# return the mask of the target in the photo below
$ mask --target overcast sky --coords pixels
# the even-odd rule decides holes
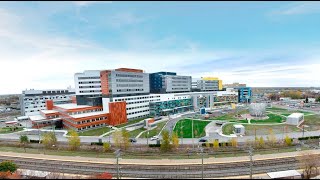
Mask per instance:
[[[224,83],[241,82],[254,87],[261,86],[265,87],[276,86],[320,86],[320,31],[320,2],[314,2],[94,2],[0,2],[0,56],[1,68],[0,72],[1,82],[0,94],[9,94],[20,93],[26,89],[56,89],[70,86],[74,87],[74,73],[89,70],[113,69],[123,67],[144,69],[147,73],[159,71],[174,71],[181,75],[192,75],[194,79],[204,76],[218,76]]]

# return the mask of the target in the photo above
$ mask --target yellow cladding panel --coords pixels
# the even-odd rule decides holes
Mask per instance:
[[[220,90],[222,90],[223,89],[222,80],[218,80],[219,91]]]
[[[219,78],[215,77],[202,77],[202,80],[219,80]]]

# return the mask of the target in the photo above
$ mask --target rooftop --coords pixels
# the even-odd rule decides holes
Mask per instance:
[[[54,105],[54,106],[65,109],[71,109],[86,108],[91,107],[93,106],[83,105],[78,105],[74,103],[71,103],[67,104],[60,104]]]
[[[98,111],[96,112],[92,112],[79,114],[71,115],[70,116],[74,118],[79,118],[91,116],[100,115],[105,114],[107,113],[102,111]]]
[[[232,125],[236,128],[244,128],[244,126],[240,124]]]
[[[29,116],[30,120],[33,121],[37,121],[46,119],[46,118],[40,115],[32,115],[34,116]]]
[[[40,111],[44,113],[44,114],[57,113],[59,111],[53,110],[42,110]]]
[[[289,170],[285,171],[271,172],[267,173],[269,177],[273,179],[278,178],[288,177],[297,176],[301,176],[301,175],[298,171],[294,170]]]
[[[304,115],[303,113],[293,113],[289,116],[287,117],[294,118],[298,118]]]

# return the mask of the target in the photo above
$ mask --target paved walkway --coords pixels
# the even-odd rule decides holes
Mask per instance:
[[[27,158],[44,159],[66,161],[73,161],[90,162],[101,163],[114,164],[116,161],[116,159],[106,158],[82,157],[76,156],[77,157],[71,156],[59,156],[51,155],[37,154],[21,153],[5,152],[1,152],[1,156],[10,156]],[[119,164],[130,164],[153,165],[178,165],[197,164],[201,164],[201,159],[154,159],[156,160],[150,159],[124,159],[120,158]],[[308,150],[306,151],[302,151],[282,153],[274,154],[254,155],[252,160],[268,159],[281,158],[298,156],[304,153],[309,153],[320,154],[320,150]],[[216,158],[212,157],[204,159],[204,164],[224,163],[228,163],[245,161],[249,161],[249,156],[241,156],[239,157],[230,157]]]

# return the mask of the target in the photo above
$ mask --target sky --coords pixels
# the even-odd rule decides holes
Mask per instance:
[[[74,87],[74,74],[86,70],[97,70],[114,69],[123,67],[143,69],[147,73],[163,71],[173,71],[180,75],[191,75],[195,80],[205,76],[219,77],[225,83],[240,82],[252,87],[279,87],[283,86],[292,87],[320,87],[320,2],[195,2],[132,2],[100,1],[38,2],[0,2],[0,71],[1,83],[0,94],[18,94],[27,89],[56,89]]]

